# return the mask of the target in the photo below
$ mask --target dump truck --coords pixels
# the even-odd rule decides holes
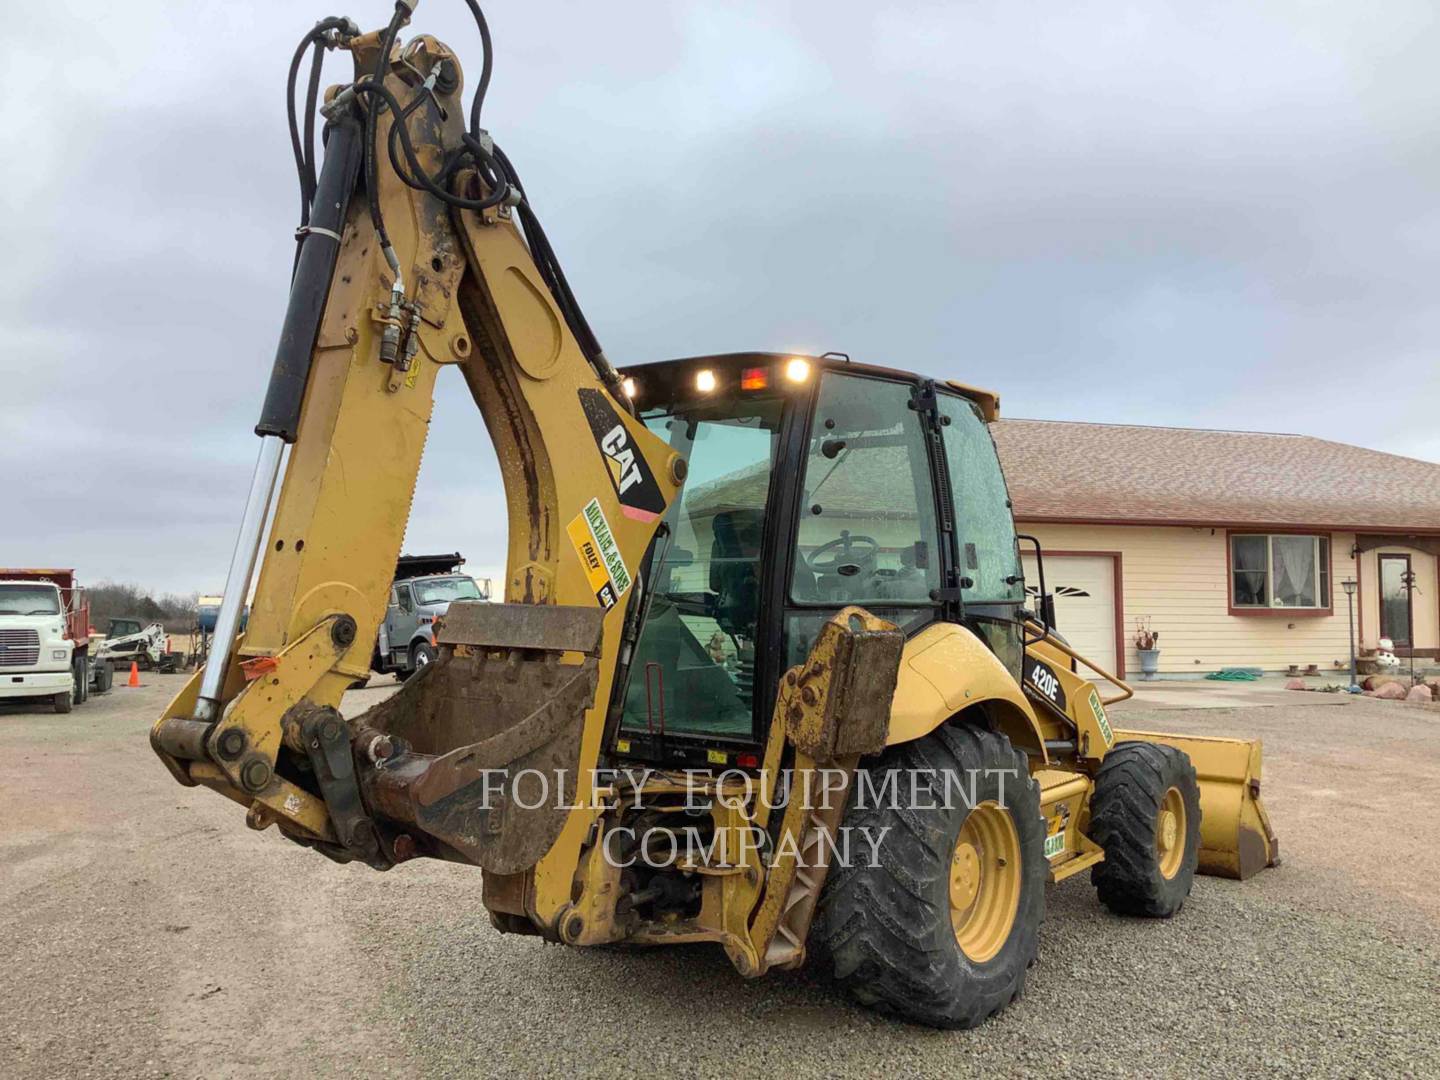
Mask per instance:
[[[45,568],[0,568],[0,698],[48,699],[57,713],[68,713],[91,694],[108,692],[113,682],[113,666],[102,656],[90,657],[89,603],[73,569]]]
[[[492,65],[483,12],[471,4],[484,51],[470,99],[456,52],[429,34],[400,41],[414,4],[404,2],[378,31],[327,18],[303,37],[294,65],[313,55],[308,98],[316,101],[325,51],[349,52],[354,74],[323,93],[324,162],[296,140],[304,214],[287,310],[260,419],[258,456],[208,661],[154,723],[151,745],[178,782],[211,788],[243,807],[245,821],[334,860],[388,871],[428,857],[480,868],[482,899],[496,929],[575,946],[717,943],[745,977],[820,962],[857,1001],[935,1027],[975,1026],[1019,995],[1038,950],[1047,889],[1088,872],[1101,904],[1129,916],[1174,917],[1200,872],[1245,878],[1274,863],[1279,851],[1260,799],[1260,743],[1120,730],[1109,711],[1130,689],[1076,654],[1039,605],[1028,609],[1017,534],[989,426],[1000,413],[995,393],[835,354],[713,354],[618,370],[599,347],[512,161],[480,121]],[[470,391],[496,451],[509,519],[503,603],[453,602],[436,633],[436,658],[392,696],[351,718],[338,711],[343,691],[367,673],[399,552],[438,380],[451,367]],[[243,637],[236,623],[253,579],[253,604]]]
[[[402,555],[398,560],[385,614],[378,633],[370,668],[378,674],[392,673],[403,681],[432,662],[438,652],[433,629],[454,601],[488,601],[488,589],[469,576],[458,571],[466,560],[458,552],[438,555]]]

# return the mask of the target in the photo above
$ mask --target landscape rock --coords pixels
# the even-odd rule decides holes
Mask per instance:
[[[1372,692],[1370,696],[1380,699],[1389,700],[1404,700],[1408,694],[1403,686],[1397,682],[1385,682]]]
[[[1429,703],[1433,701],[1433,695],[1431,689],[1428,685],[1418,685],[1411,688],[1407,694],[1405,700],[1413,702]]]
[[[1284,688],[1287,690],[1304,690],[1307,688],[1305,683],[1300,678],[1290,678],[1285,684]]]

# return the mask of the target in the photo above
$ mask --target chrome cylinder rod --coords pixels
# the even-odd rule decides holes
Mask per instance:
[[[240,620],[246,604],[264,527],[280,470],[285,443],[279,436],[266,436],[261,439],[260,450],[231,562],[196,705],[195,718],[206,721],[218,719],[225,676],[238,632]]]

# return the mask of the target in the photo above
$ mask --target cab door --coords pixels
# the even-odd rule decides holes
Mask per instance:
[[[804,661],[822,623],[844,605],[860,605],[911,633],[940,617],[942,564],[936,500],[919,387],[913,382],[831,368],[821,374],[804,452],[798,497],[798,511],[785,604],[784,651],[786,667]]]
[[[1017,679],[1021,677],[1023,646],[1019,612],[1025,601],[1024,582],[1009,495],[992,435],[977,405],[956,394],[937,392],[936,399],[944,457],[942,483],[948,483],[955,528],[955,572],[960,595],[962,623],[985,641]]]
[[[417,625],[413,595],[410,584],[401,583],[392,587],[392,603],[387,610],[385,625],[390,660],[396,667],[406,667],[409,661],[408,655],[409,643]]]

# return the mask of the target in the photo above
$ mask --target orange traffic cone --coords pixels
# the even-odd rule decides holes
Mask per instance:
[[[127,685],[133,688],[142,686],[139,679],[138,662],[132,660],[129,677]]]

